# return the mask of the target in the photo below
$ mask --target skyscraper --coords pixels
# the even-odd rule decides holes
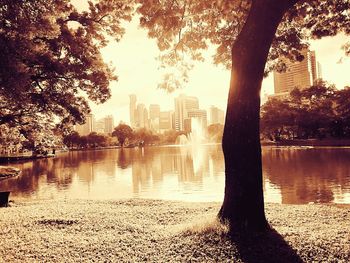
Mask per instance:
[[[322,79],[322,67],[320,63],[318,61],[317,64],[317,71],[318,79]]]
[[[130,123],[131,127],[135,127],[136,125],[136,104],[137,100],[136,95],[132,94],[130,96],[129,94],[130,102],[129,107],[130,119]]]
[[[152,119],[159,118],[160,112],[160,106],[157,104],[151,104],[149,107],[149,115],[150,119]]]
[[[101,133],[99,134],[105,133],[105,121],[103,117],[102,119],[96,120],[95,122],[94,131],[97,133]]]
[[[144,108],[143,121],[143,126],[141,127],[146,128],[148,129],[149,127],[149,125],[148,112],[147,108]]]
[[[157,104],[151,104],[149,107],[149,120],[150,128],[155,131],[159,131],[160,119],[160,106]]]
[[[172,129],[172,120],[171,115],[172,115],[170,111],[165,111],[167,112],[160,112],[159,123],[159,130],[160,132],[164,132],[164,131]]]
[[[193,110],[197,110],[199,109],[199,105],[198,98],[194,97],[187,96],[183,94],[182,93],[179,97],[175,98],[175,129],[178,131],[184,131],[185,125],[184,126],[185,119],[189,118],[188,117],[188,111]]]
[[[280,73],[274,70],[274,91],[275,95],[287,94],[295,88],[304,89],[309,87],[314,84],[317,79],[320,78],[319,71],[320,66],[316,59],[315,51],[309,51],[308,49],[304,49],[300,52],[304,57],[303,61],[297,62],[292,62],[287,59],[283,58],[281,59],[286,65],[287,68],[285,72]]]
[[[111,134],[113,132],[114,128],[114,119],[112,115],[109,115],[104,118],[104,133],[109,134]]]
[[[148,126],[148,113],[147,109],[146,109],[144,104],[138,104],[136,110],[135,122],[135,127],[142,128],[147,128]]]
[[[92,114],[87,114],[86,117],[85,123],[81,125],[77,125],[75,129],[81,136],[85,136],[89,134],[94,131],[94,115]]]
[[[224,118],[225,116],[224,111],[214,106],[211,106],[210,109],[210,124],[224,124]]]

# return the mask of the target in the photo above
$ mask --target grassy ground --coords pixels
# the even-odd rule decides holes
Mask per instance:
[[[303,262],[350,262],[350,206],[310,205],[288,205],[268,204],[266,209],[269,222],[276,231],[268,234],[252,237],[231,237],[227,235],[227,228],[215,222],[215,216],[219,208],[219,203],[192,203],[133,199],[120,201],[92,201],[80,200],[58,201],[43,201],[20,203],[12,203],[10,208],[0,208],[0,262]]]

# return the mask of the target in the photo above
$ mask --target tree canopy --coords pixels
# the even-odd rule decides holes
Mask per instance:
[[[160,58],[164,67],[176,67],[181,75],[166,74],[161,87],[171,90],[178,88],[186,82],[188,78],[187,71],[190,67],[190,60],[204,60],[203,51],[213,45],[217,48],[212,60],[216,64],[223,64],[230,70],[232,45],[241,31],[245,23],[253,1],[249,0],[230,1],[224,0],[197,1],[179,0],[138,0],[140,6],[137,11],[141,14],[140,25],[148,30],[149,37],[156,39],[161,53]],[[315,0],[305,1],[290,0],[286,1],[290,6],[279,25],[271,46],[267,63],[265,69],[265,74],[274,69],[281,71],[285,70],[286,65],[279,59],[283,56],[293,61],[299,61],[304,58],[299,51],[309,45],[309,40],[321,38],[325,36],[334,36],[340,32],[350,35],[350,24],[349,13],[350,5],[349,1],[339,0]],[[348,50],[348,45],[344,44],[344,51]]]
[[[130,20],[131,8],[125,5],[123,0],[103,1],[95,3],[89,2],[89,10],[80,13],[68,0],[3,0],[0,5],[0,123],[19,128],[20,132],[26,136],[33,130],[34,123],[57,123],[63,127],[67,124],[83,123],[86,115],[90,110],[87,99],[99,103],[106,101],[110,96],[109,82],[117,79],[113,69],[103,61],[100,51],[107,43],[107,37],[111,36],[118,40],[122,37],[124,30],[121,26],[122,21]]]
[[[132,129],[129,125],[121,123],[116,127],[115,126],[113,133],[112,131],[112,136],[113,136],[117,137],[119,142],[121,146],[125,146],[124,145],[126,141],[126,140],[130,140],[133,138],[134,134],[133,130]]]
[[[278,141],[282,139],[293,139],[297,138],[302,139],[331,137],[336,138],[350,138],[350,120],[349,116],[350,92],[350,88],[346,87],[342,90],[338,90],[333,86],[320,82],[307,89],[300,90],[296,89],[291,92],[290,95],[282,99],[271,98],[262,106],[261,115],[261,132],[269,139]]]

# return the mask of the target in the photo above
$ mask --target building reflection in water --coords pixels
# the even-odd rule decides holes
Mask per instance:
[[[263,172],[265,177],[269,182],[280,190],[281,198],[281,203],[300,204],[313,202],[326,203],[332,202],[343,203],[350,203],[350,199],[347,199],[347,195],[350,191],[350,167],[347,165],[350,161],[350,149],[333,148],[269,148],[265,147],[262,155],[263,163]]]
[[[195,148],[190,146],[132,148],[63,153],[52,159],[44,159],[14,164],[22,170],[22,174],[19,178],[0,181],[0,191],[12,190],[11,198],[75,198],[112,199],[137,197],[144,198],[185,200],[192,201],[221,201],[223,197],[224,185],[224,161],[220,145],[208,145]],[[350,160],[350,149],[326,149],[282,148],[264,147],[262,152],[263,166],[265,199],[269,202],[292,203],[327,202],[350,203],[350,168],[347,164]]]

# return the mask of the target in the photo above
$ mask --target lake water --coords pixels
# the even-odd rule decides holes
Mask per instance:
[[[60,153],[54,158],[30,161],[12,165],[22,169],[22,174],[19,178],[0,181],[0,191],[11,190],[11,200],[32,199],[109,199],[142,198],[194,201],[222,201],[224,188],[224,165],[223,156],[220,145],[204,145],[196,148],[180,146],[116,149]],[[262,151],[264,182],[265,202],[269,202],[295,204],[316,203],[350,203],[350,148],[263,147]]]

